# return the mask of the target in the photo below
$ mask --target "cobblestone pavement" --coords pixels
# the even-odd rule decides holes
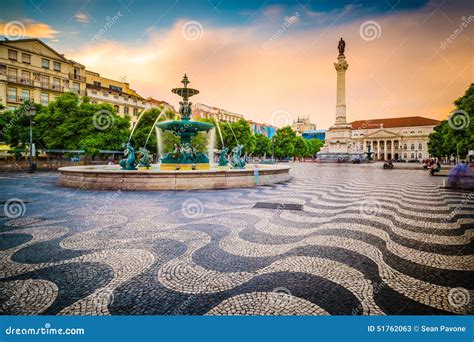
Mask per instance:
[[[417,170],[384,170],[372,165],[323,165],[299,163],[293,165],[291,181],[284,184],[245,189],[185,192],[145,192],[91,191],[58,187],[56,173],[0,174],[0,198],[3,207],[0,216],[0,314],[114,315],[136,314],[171,315],[269,315],[468,314],[473,312],[474,284],[474,194],[438,188],[442,180]],[[253,209],[256,202],[280,203],[274,209]],[[303,204],[303,211],[287,210],[286,203]]]

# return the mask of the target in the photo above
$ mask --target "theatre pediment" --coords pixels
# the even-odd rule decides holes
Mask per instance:
[[[363,138],[368,139],[390,139],[395,138],[400,136],[390,131],[388,131],[382,129],[367,135]]]

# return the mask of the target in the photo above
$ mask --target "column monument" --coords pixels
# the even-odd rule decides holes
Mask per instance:
[[[339,54],[337,60],[334,64],[337,74],[337,89],[336,102],[335,121],[334,125],[330,127],[326,134],[325,146],[317,154],[317,161],[322,162],[348,162],[356,159],[365,160],[364,154],[356,144],[352,141],[351,136],[352,126],[347,123],[346,116],[345,85],[345,77],[348,66],[344,53],[346,44],[342,37],[338,45]]]

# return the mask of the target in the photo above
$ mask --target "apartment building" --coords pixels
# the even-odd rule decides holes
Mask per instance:
[[[129,83],[115,80],[103,77],[97,72],[86,70],[86,79],[87,83],[86,87],[87,91],[87,95],[90,99],[92,103],[107,103],[112,105],[117,113],[121,115],[130,115],[132,124],[133,127],[136,124],[138,117],[143,110],[147,109],[146,99],[139,95],[137,92],[130,88]]]
[[[12,41],[7,39],[0,41],[0,102],[8,109],[13,110],[26,100],[46,105],[61,93],[71,91],[83,96],[86,92],[85,66],[67,58],[38,39],[31,39],[21,39]]]

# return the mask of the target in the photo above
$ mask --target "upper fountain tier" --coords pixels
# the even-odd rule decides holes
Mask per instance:
[[[190,83],[186,74],[185,74],[181,83],[183,83],[184,87],[171,89],[173,93],[177,94],[183,98],[180,104],[179,112],[181,116],[181,120],[168,121],[156,124],[157,127],[166,131],[172,131],[176,134],[181,137],[181,143],[190,143],[192,137],[203,131],[208,131],[212,129],[214,125],[204,122],[192,121],[191,118],[192,111],[191,107],[192,103],[188,101],[188,98],[199,93],[197,89],[188,88],[187,85]]]

